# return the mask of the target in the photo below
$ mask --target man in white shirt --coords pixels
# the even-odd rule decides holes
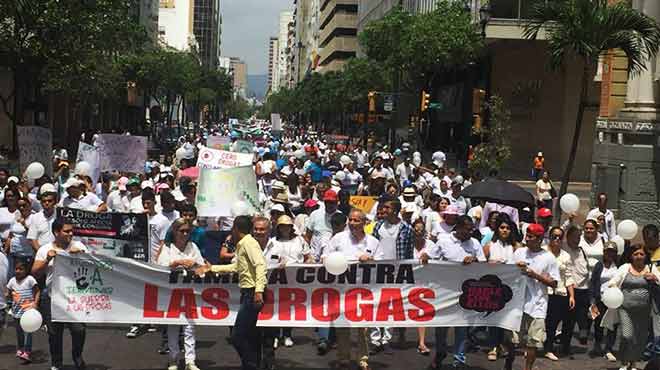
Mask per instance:
[[[440,235],[435,245],[420,256],[420,260],[425,263],[430,259],[444,260],[457,263],[470,264],[474,262],[487,262],[480,242],[473,238],[474,224],[469,216],[464,215],[458,217],[453,233]],[[454,327],[454,355],[453,366],[457,367],[466,364],[465,349],[465,345],[468,327]],[[447,355],[447,339],[448,327],[437,327],[435,333],[437,350],[435,360],[436,366],[440,367],[442,362]]]
[[[169,192],[163,192],[161,195],[161,201],[162,211],[149,218],[150,246],[150,261],[153,263],[157,263],[159,253],[162,246],[164,244],[167,233],[173,221],[180,217],[179,212],[175,210],[176,201],[173,195]],[[150,206],[149,202],[147,205]]]
[[[333,252],[340,252],[350,261],[354,261],[367,262],[382,259],[383,255],[378,249],[378,240],[364,232],[364,228],[367,220],[365,213],[358,209],[354,209],[349,213],[348,224],[348,230],[337,233],[330,241],[329,246],[324,253],[323,258]],[[361,369],[368,368],[367,359],[368,361],[369,351],[367,341],[367,328],[336,328],[336,337],[338,353],[337,354],[340,366],[339,368],[346,369],[350,368],[352,347],[351,342],[351,332],[357,332],[358,340],[358,362]]]
[[[129,180],[127,177],[121,177],[117,183],[117,189],[111,192],[108,195],[106,202],[110,212],[123,212],[125,213],[129,211],[130,203],[129,194],[126,185]]]
[[[597,207],[591,210],[587,215],[586,219],[592,219],[597,220],[598,213],[602,213],[605,218],[605,225],[604,231],[607,236],[607,240],[611,240],[617,234],[616,230],[616,226],[613,212],[607,208],[607,202],[608,202],[606,193],[599,193],[596,199]]]
[[[53,186],[49,184],[43,184],[40,190],[40,199],[42,210],[31,217],[31,223],[27,234],[27,238],[32,244],[33,249],[35,253],[43,246],[54,241],[54,236],[51,230],[53,222],[56,217],[55,206],[57,203],[57,196],[58,194]]]
[[[60,200],[59,207],[77,209],[95,212],[103,212],[107,210],[106,204],[101,201],[96,195],[90,192],[84,192],[84,182],[76,178],[72,177],[65,182],[63,186],[67,193],[65,197]]]
[[[323,208],[318,209],[311,213],[307,221],[305,239],[310,245],[315,260],[319,260],[323,254],[323,250],[332,236],[332,228],[330,222],[332,215],[338,212],[338,196],[336,192],[332,190],[326,190],[323,195],[322,199],[324,204]]]
[[[471,207],[471,202],[467,199],[461,195],[462,187],[462,183],[455,179],[451,183],[451,192],[448,196],[452,206],[456,207],[460,215],[465,215]]]
[[[412,179],[413,173],[415,167],[411,164],[411,158],[406,157],[403,162],[396,167],[395,174],[399,179],[399,183],[402,188],[404,185],[408,180]]]
[[[514,260],[521,270],[523,274],[527,276],[527,282],[525,292],[525,302],[523,308],[523,317],[521,325],[520,337],[525,339],[526,352],[524,370],[532,370],[536,357],[536,351],[542,349],[546,338],[545,325],[545,320],[548,304],[548,287],[556,288],[560,278],[559,269],[555,257],[549,252],[541,248],[545,230],[542,225],[536,224],[530,224],[527,229],[527,233],[525,237],[526,246],[517,250],[514,254]],[[510,339],[507,338],[508,355],[505,362],[505,370],[511,370],[515,356],[515,351]]]
[[[69,329],[72,339],[72,356],[75,367],[79,370],[86,368],[82,355],[85,339],[85,324],[75,323],[53,322],[51,317],[50,290],[53,277],[53,260],[57,254],[74,254],[87,252],[87,248],[81,242],[72,240],[73,234],[73,225],[65,223],[61,220],[56,219],[52,225],[52,231],[55,238],[53,242],[43,246],[37,251],[31,272],[34,277],[38,279],[46,275],[46,289],[42,290],[40,300],[40,309],[48,330],[51,364],[51,370],[58,370],[62,368],[63,356],[63,333],[65,328]],[[76,285],[80,285],[77,280]]]

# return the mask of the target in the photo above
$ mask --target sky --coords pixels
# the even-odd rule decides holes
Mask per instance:
[[[277,37],[279,32],[279,14],[281,10],[293,10],[293,0],[220,0],[220,7],[222,15],[221,55],[228,57],[233,56],[241,58],[248,64],[248,75],[266,74],[268,65],[268,49],[269,37],[273,36]]]

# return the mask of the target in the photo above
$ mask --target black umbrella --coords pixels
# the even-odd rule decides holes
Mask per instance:
[[[487,179],[487,180],[475,183],[465,188],[461,193],[464,197],[477,200],[483,200],[510,206],[517,208],[532,207],[536,204],[534,198],[530,193],[519,186],[504,180],[494,179]]]

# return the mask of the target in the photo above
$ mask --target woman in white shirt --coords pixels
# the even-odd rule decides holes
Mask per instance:
[[[309,263],[313,262],[310,248],[308,244],[302,237],[295,234],[293,221],[289,216],[283,215],[278,218],[275,234],[275,238],[270,239],[264,251],[264,255],[268,265],[271,268],[283,267],[292,264]],[[281,337],[286,347],[291,347],[294,343],[292,339],[292,328],[281,328],[281,332],[277,331],[277,335],[275,339],[275,345],[276,347]]]
[[[603,257],[603,250],[605,241],[599,232],[599,226],[596,220],[588,219],[583,223],[583,233],[579,245],[587,256],[590,268],[594,267],[596,263],[602,261]]]
[[[31,217],[33,213],[30,200],[28,196],[24,196],[19,198],[17,203],[18,207],[19,215],[16,220],[11,226],[10,231],[9,243],[10,247],[10,256],[15,257],[32,260],[34,253],[31,242],[27,238],[27,232],[30,226],[31,221]],[[13,274],[13,269],[9,271]]]
[[[177,270],[181,269],[190,271],[204,264],[203,258],[198,248],[190,239],[193,226],[182,218],[178,218],[171,224],[170,231],[174,242],[163,246],[157,260],[159,265],[168,267],[173,270]],[[195,349],[195,337],[193,325],[183,325],[184,345],[184,351],[186,370],[199,370],[195,363],[196,358]],[[167,329],[169,353],[169,359],[168,370],[177,370],[177,361],[180,350],[179,345],[179,339],[180,325],[168,325]]]
[[[426,254],[427,250],[435,244],[427,238],[427,234],[424,223],[421,219],[417,219],[413,224],[414,234],[414,258],[418,260],[420,259],[422,255]],[[417,327],[418,337],[418,345],[417,352],[427,357],[431,352],[425,343],[425,334],[426,332],[425,327]]]
[[[493,235],[491,241],[486,244],[483,249],[485,255],[489,263],[498,264],[510,264],[514,263],[514,253],[521,245],[516,238],[518,232],[515,223],[504,215],[499,215],[495,222],[495,230]],[[488,361],[497,361],[497,348],[502,342],[504,337],[504,333],[503,329],[495,327],[489,327],[489,337],[492,341],[490,346],[491,350],[488,353]]]
[[[537,200],[542,203],[544,208],[552,209],[552,195],[551,191],[553,187],[551,182],[549,178],[549,173],[547,170],[542,173],[542,178],[536,182],[536,190]]]
[[[301,189],[300,189],[298,176],[294,173],[292,173],[287,176],[287,184],[288,200],[292,210],[297,210],[301,209],[303,199]]]

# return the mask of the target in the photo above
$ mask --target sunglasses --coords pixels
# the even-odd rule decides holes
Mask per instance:
[[[562,235],[551,235],[550,238],[552,240],[560,240],[562,239]]]

